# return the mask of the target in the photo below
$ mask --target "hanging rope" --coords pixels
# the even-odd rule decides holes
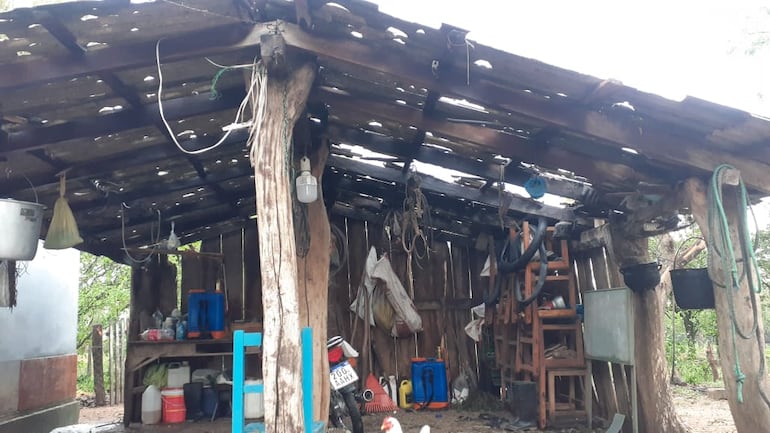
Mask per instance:
[[[723,164],[717,167],[714,171],[708,191],[709,263],[709,275],[715,285],[725,289],[731,323],[731,340],[735,363],[734,367],[737,385],[736,393],[738,402],[743,404],[743,386],[746,377],[742,370],[737,344],[738,338],[748,340],[752,337],[756,339],[760,364],[757,379],[759,392],[765,403],[770,407],[770,400],[763,389],[763,381],[765,370],[765,359],[763,351],[763,336],[758,325],[758,314],[757,295],[761,290],[758,265],[749,231],[747,210],[750,206],[744,182],[739,178],[737,195],[735,205],[739,214],[737,232],[740,251],[740,259],[736,255],[723,199],[723,191],[729,172],[736,170],[732,166]],[[738,294],[746,277],[752,309],[752,325],[748,331],[742,330],[737,321],[735,309],[735,298]],[[722,275],[714,275],[712,271],[717,263],[722,269]],[[739,273],[738,262],[742,262],[742,272]]]

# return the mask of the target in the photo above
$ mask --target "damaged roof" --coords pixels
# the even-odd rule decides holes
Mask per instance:
[[[465,30],[448,25],[435,29],[382,14],[374,4],[358,0],[186,0],[143,2],[104,0],[60,4],[0,13],[0,176],[0,196],[45,203],[47,228],[58,191],[58,174],[67,171],[67,195],[85,241],[81,249],[119,259],[122,248],[148,245],[172,220],[183,243],[214,236],[247,225],[255,210],[253,174],[246,147],[247,129],[234,129],[220,147],[197,155],[183,153],[175,146],[158,110],[159,62],[162,67],[164,113],[173,134],[187,150],[203,149],[219,139],[230,126],[246,93],[244,70],[222,67],[252,64],[259,55],[261,39],[279,33],[288,48],[313,56],[319,68],[305,118],[317,137],[327,138],[333,146],[323,179],[325,200],[332,214],[378,221],[391,209],[401,209],[407,177],[416,172],[432,209],[434,230],[448,238],[462,241],[499,224],[500,188],[514,193],[503,200],[512,219],[534,214],[554,220],[582,221],[625,210],[628,196],[658,197],[689,176],[705,176],[722,162],[736,166],[755,196],[770,192],[766,178],[770,161],[770,122],[746,112],[689,97],[679,102],[498,50],[467,40]],[[536,174],[547,179],[548,200],[532,200],[521,187]]]

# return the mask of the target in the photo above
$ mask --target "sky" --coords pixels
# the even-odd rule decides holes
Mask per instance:
[[[617,79],[629,86],[676,100],[689,95],[770,117],[770,103],[759,98],[759,94],[770,94],[770,81],[767,77],[770,48],[753,56],[745,55],[751,37],[749,33],[764,24],[770,29],[770,15],[763,11],[761,2],[753,0],[718,1],[708,0],[651,0],[636,2],[611,0],[555,1],[475,0],[471,1],[425,0],[378,0],[380,10],[400,18],[438,28],[442,22],[470,30],[469,39],[519,55],[605,79]]]

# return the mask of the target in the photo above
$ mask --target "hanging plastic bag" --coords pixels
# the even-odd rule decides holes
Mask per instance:
[[[44,244],[44,248],[49,249],[64,249],[72,247],[83,242],[82,238],[79,234],[78,228],[72,211],[65,196],[66,192],[66,178],[63,174],[60,178],[60,197],[55,201],[53,216]]]
[[[379,287],[375,288],[371,302],[374,318],[376,325],[386,332],[390,332],[393,326],[395,317],[394,316],[395,312],[388,299],[383,289]]]

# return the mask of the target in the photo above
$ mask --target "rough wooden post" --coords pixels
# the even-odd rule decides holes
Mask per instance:
[[[648,432],[684,433],[690,431],[682,423],[676,413],[671,395],[666,367],[664,314],[667,295],[666,285],[670,285],[670,278],[666,269],[659,285],[655,290],[633,295],[633,301],[635,312],[635,365],[638,382],[639,423],[640,431]],[[629,239],[622,232],[616,231],[621,228],[611,224],[612,242],[608,242],[607,255],[621,267],[632,264],[649,262],[648,238]]]
[[[734,352],[731,331],[733,325],[728,302],[728,292],[715,286],[714,295],[718,326],[718,342],[720,350],[720,362],[729,404],[738,433],[749,433],[766,431],[770,423],[770,408],[760,395],[759,381],[765,382],[765,377],[759,377],[760,352],[755,338],[745,339],[736,336],[737,353],[740,359],[740,366],[745,378],[743,389],[743,403],[738,403]],[[684,190],[690,204],[691,211],[705,238],[709,240],[708,209],[706,188],[702,181],[692,178],[685,183]],[[739,290],[740,295],[733,298],[737,326],[744,330],[752,329],[753,315],[749,295],[748,281],[744,279]],[[723,200],[726,205],[725,211],[729,222],[730,232],[736,251],[736,257],[741,257],[738,233],[738,216],[732,204],[736,203],[735,197],[731,191],[725,191]],[[714,261],[709,264],[711,275],[722,275],[721,263]],[[763,335],[761,309],[758,313],[758,332]],[[764,342],[762,341],[762,353],[764,353]]]
[[[272,76],[267,79],[264,112],[254,160],[259,256],[262,281],[264,317],[264,338],[262,351],[264,385],[265,427],[267,433],[302,433],[305,420],[302,407],[300,325],[297,279],[297,263],[290,182],[292,182],[288,168],[292,161],[289,149],[293,126],[304,108],[314,78],[315,68],[310,63],[288,69],[286,77]]]
[[[329,377],[326,373],[329,369],[326,348],[328,317],[329,268],[330,258],[330,225],[323,198],[322,177],[329,151],[328,146],[324,142],[310,157],[312,174],[319,180],[319,195],[317,201],[307,204],[307,228],[309,232],[310,243],[306,256],[298,259],[298,281],[300,305],[300,320],[303,326],[309,326],[313,329],[314,363],[314,417],[319,420],[328,419],[329,413],[330,388]],[[297,124],[295,145],[298,150],[311,139],[307,125]]]
[[[94,376],[93,376],[95,396],[95,403],[97,407],[104,406],[106,397],[105,394],[104,380],[103,357],[103,334],[102,325],[94,325],[92,331],[92,352]]]

